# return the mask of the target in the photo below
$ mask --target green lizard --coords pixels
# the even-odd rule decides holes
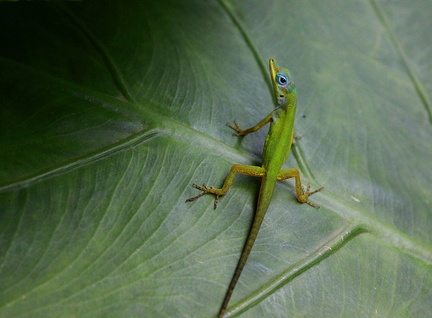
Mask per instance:
[[[279,68],[274,59],[270,59],[269,64],[271,79],[277,104],[275,109],[255,126],[244,130],[240,128],[238,122],[234,120],[234,125],[226,124],[237,132],[233,135],[243,136],[257,131],[269,122],[270,128],[266,138],[262,155],[262,167],[237,164],[233,165],[220,190],[212,187],[192,185],[196,188],[204,192],[185,201],[193,201],[206,194],[215,194],[214,208],[217,207],[219,197],[226,194],[233,183],[235,175],[239,173],[262,178],[255,215],[251,228],[233,276],[220,309],[219,317],[223,317],[234,289],[248,258],[272,198],[275,187],[276,181],[295,178],[295,188],[297,200],[301,203],[306,203],[314,207],[319,207],[308,200],[309,196],[322,190],[322,187],[310,193],[310,186],[304,191],[300,180],[299,171],[295,169],[281,169],[289,154],[294,136],[294,124],[297,101],[295,85],[290,70]]]

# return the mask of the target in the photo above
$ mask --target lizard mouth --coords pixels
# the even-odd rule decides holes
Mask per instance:
[[[276,61],[274,59],[270,59],[269,62],[269,67],[272,79],[274,79],[276,75],[277,71],[278,73],[278,68],[276,64]]]

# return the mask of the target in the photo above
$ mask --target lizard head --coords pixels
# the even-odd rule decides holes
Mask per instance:
[[[288,104],[295,96],[296,92],[295,84],[290,71],[284,68],[280,68],[276,63],[275,59],[269,59],[269,66],[271,78],[272,83],[276,100],[278,105],[281,106]]]

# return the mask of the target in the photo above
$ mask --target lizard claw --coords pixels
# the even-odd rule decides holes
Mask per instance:
[[[240,136],[244,135],[244,130],[241,129],[239,124],[237,120],[234,120],[234,125],[233,125],[229,123],[225,124],[229,127],[237,132],[238,133],[234,133],[232,134],[236,136]]]
[[[208,188],[204,183],[203,186],[200,186],[196,184],[193,184],[192,186],[202,191],[204,191],[198,195],[194,197],[189,198],[185,201],[188,202],[194,201],[196,200],[205,194],[208,193]]]
[[[194,201],[206,194],[211,193],[209,194],[214,194],[209,191],[213,189],[213,187],[208,187],[204,182],[203,186],[200,186],[196,184],[193,184],[193,188],[194,187],[199,190],[204,191],[198,195],[194,197],[192,197],[186,200],[186,202],[189,202]],[[214,209],[216,209],[219,202],[219,195],[215,194],[216,197],[214,203]]]
[[[308,185],[306,189],[306,192],[302,193],[305,195],[306,199],[311,195],[316,193],[324,189],[324,187],[322,187],[311,192],[310,191],[310,185]],[[320,206],[311,202],[307,200],[304,202],[308,204],[311,206],[319,209],[320,207]]]

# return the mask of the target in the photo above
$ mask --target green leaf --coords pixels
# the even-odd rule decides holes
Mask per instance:
[[[274,108],[266,64],[271,56],[294,73],[299,99],[295,133],[300,136],[284,168],[299,167],[306,183],[326,188],[310,199],[321,206],[320,210],[295,202],[292,180],[279,183],[255,245],[230,302],[228,316],[265,317],[427,317],[432,310],[432,222],[431,211],[432,106],[431,48],[432,10],[430,1],[292,1],[228,0],[146,1],[131,3],[117,1],[47,2],[0,2],[0,181],[0,317],[214,317],[217,313],[238,260],[253,217],[260,180],[240,175],[229,193],[221,198],[218,209],[213,211],[213,198],[207,195],[192,203],[184,201],[200,192],[190,186],[194,183],[220,186],[232,163],[259,164],[266,129],[244,138],[234,137],[225,124],[237,118],[244,128],[255,124]]]

